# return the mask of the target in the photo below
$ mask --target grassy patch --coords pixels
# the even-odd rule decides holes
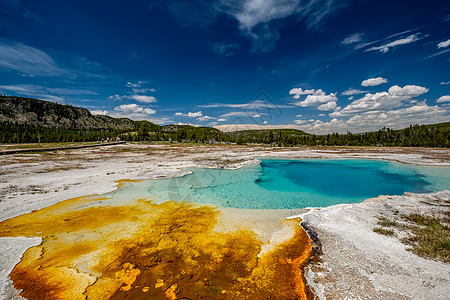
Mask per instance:
[[[400,240],[411,247],[410,251],[418,255],[426,258],[437,259],[446,262],[450,262],[450,228],[448,225],[448,212],[444,212],[443,218],[433,217],[415,213],[401,216],[394,215],[398,218],[401,218],[401,223],[395,220],[392,220],[382,216],[377,217],[379,227],[375,227],[373,230],[374,232],[388,236],[394,236],[395,232],[393,228],[407,232],[407,237]]]
[[[379,225],[383,227],[395,227],[399,226],[399,223],[394,220],[387,219],[386,217],[381,216],[377,218],[380,220],[376,223]]]
[[[405,216],[404,219],[414,224],[409,227],[413,235],[412,237],[403,241],[412,246],[411,251],[423,257],[440,259],[445,262],[450,262],[450,227],[442,222],[444,221],[438,218],[425,216],[417,214],[410,214],[412,215]]]
[[[385,235],[389,236],[393,236],[394,235],[394,231],[391,229],[387,229],[379,227],[377,227],[373,229],[374,232]]]

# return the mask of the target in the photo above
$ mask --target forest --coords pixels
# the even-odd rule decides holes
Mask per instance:
[[[390,147],[394,146],[409,147],[450,147],[450,122],[431,125],[412,125],[407,128],[399,130],[384,128],[377,131],[360,134],[353,134],[349,132],[345,134],[332,133],[325,135],[318,135],[308,134],[298,130],[285,130],[281,129],[267,130],[254,130],[243,132],[232,132],[226,133],[214,128],[173,125],[159,126],[149,122],[141,121],[137,130],[132,131],[124,129],[104,128],[79,128],[47,127],[25,124],[20,124],[9,122],[0,122],[0,143],[36,143],[59,142],[78,142],[99,141],[118,137],[122,140],[140,142],[199,143],[211,144],[215,143],[254,144],[277,146],[379,146]]]

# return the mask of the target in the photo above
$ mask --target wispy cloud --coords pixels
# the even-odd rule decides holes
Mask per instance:
[[[376,46],[369,48],[365,50],[366,52],[373,51],[380,51],[378,52],[386,53],[391,49],[398,46],[403,45],[409,44],[417,41],[421,39],[418,34],[413,34],[404,38],[398,39],[382,45],[380,46]]]
[[[53,58],[45,52],[33,47],[20,43],[15,43],[3,40],[0,40],[0,69],[3,69],[36,76],[60,76],[68,73],[65,69],[60,68]]]
[[[96,95],[99,93],[84,89],[79,89],[61,88],[46,88],[46,90],[50,92],[55,94],[68,95]]]
[[[323,0],[313,0],[309,1],[295,0],[256,0],[234,1],[222,0],[219,7],[226,13],[234,17],[239,22],[241,31],[245,34],[253,38],[255,51],[266,52],[273,50],[276,42],[279,38],[279,34],[278,29],[273,22],[292,16],[297,16],[297,21],[304,20],[309,30],[314,30],[320,28],[321,24],[333,13],[337,11],[341,6],[345,5],[345,1]]]
[[[3,93],[8,94],[8,92],[12,93],[11,92],[21,96],[27,96],[44,100],[59,102],[63,102],[67,97],[65,96],[72,95],[97,95],[97,93],[89,90],[83,89],[56,88],[51,88],[39,85],[29,84],[17,84],[15,85],[0,85],[0,91]]]
[[[296,128],[297,125],[275,125],[259,124],[255,124],[242,123],[238,124],[226,124],[214,126],[214,128],[216,128],[222,131],[227,132],[234,131],[249,130],[270,129],[283,129]]]
[[[201,121],[215,120],[216,118],[205,115],[204,116],[198,117],[197,120],[203,122]]]
[[[366,42],[362,35],[367,35],[364,33],[357,33],[347,36],[341,43],[341,45],[354,45],[354,49],[365,49],[364,52],[378,51],[382,53],[386,53],[390,50],[401,45],[405,45],[421,40],[424,36],[419,32],[417,32],[417,28],[412,29],[396,33],[380,39]]]
[[[130,88],[137,88],[141,87],[142,82],[140,81],[136,82],[138,83],[127,82],[126,86]]]
[[[248,112],[242,111],[236,112],[236,111],[234,112],[225,113],[219,116],[222,118],[237,117],[251,117],[251,116]]]
[[[155,92],[157,91],[153,88],[143,88],[142,86],[146,84],[147,83],[143,81],[139,81],[134,83],[132,82],[127,82],[126,86],[132,89],[133,93],[138,94],[150,92]]]
[[[109,70],[99,63],[90,60],[76,54],[53,50],[44,51],[35,47],[22,43],[11,41],[4,39],[0,39],[0,70],[15,72],[24,77],[52,77],[68,79],[75,81],[80,80],[80,78],[101,79],[110,78]]]
[[[405,35],[418,30],[418,28],[413,28],[415,29],[411,29],[400,32],[390,35],[385,38],[384,39],[384,40],[388,40],[393,38],[399,36]]]
[[[342,91],[342,95],[346,96],[350,96],[366,93],[367,91],[360,90],[358,89],[351,88],[347,90],[343,92]]]
[[[177,112],[173,115],[180,117],[196,118],[197,121],[201,121],[216,120],[216,118],[205,115],[204,115],[202,111],[197,111],[199,112],[189,112],[187,113]]]
[[[20,16],[31,19],[38,22],[42,23],[43,21],[40,17],[23,4],[24,1],[14,0],[2,0],[0,3],[2,6],[3,13],[9,14],[15,16],[15,17]]]
[[[176,111],[175,116],[181,116],[193,118],[202,117],[203,115],[202,111],[197,111],[199,112],[191,112],[185,113],[177,112]]]
[[[283,105],[270,102],[262,100],[253,100],[253,101],[246,103],[238,104],[216,103],[211,104],[199,105],[196,107],[207,108],[218,108],[222,107],[227,108],[233,108],[252,109],[262,109],[267,108],[265,109],[282,108],[291,108],[295,106],[289,105]]]
[[[126,86],[131,89],[130,94],[132,95],[121,95],[117,94],[109,96],[108,97],[109,100],[118,101],[129,100],[133,100],[142,103],[153,103],[157,102],[157,98],[153,96],[145,95],[141,95],[150,92],[155,92],[157,91],[153,88],[142,88],[142,85],[146,83],[145,82],[139,81],[135,83],[129,82],[126,83]]]
[[[346,37],[341,43],[341,44],[346,45],[354,44],[358,43],[358,44],[362,42],[363,40],[362,38],[365,33],[355,33]]]
[[[192,1],[178,0],[166,4],[177,18],[191,25],[203,26],[207,26],[213,22],[219,15],[224,14],[231,16],[238,21],[241,32],[253,40],[253,51],[258,52],[268,52],[273,50],[279,37],[278,27],[283,26],[278,21],[294,16],[297,22],[304,21],[308,30],[318,30],[328,17],[343,7],[347,5],[348,0],[245,0],[241,1],[235,0],[206,0]]]
[[[449,46],[450,46],[450,39],[447,40],[439,43],[438,43],[437,47],[440,48],[445,48]]]
[[[436,57],[437,56],[450,52],[450,49],[446,49],[446,50],[441,51],[428,56],[423,59],[424,60],[425,60]]]
[[[196,127],[202,127],[202,126],[201,124],[189,123],[182,122],[178,122],[177,124],[176,122],[176,125],[180,125],[182,126],[184,125]]]
[[[222,56],[226,57],[234,55],[236,50],[240,47],[239,46],[238,44],[230,43],[212,43],[211,46],[214,52],[219,55]]]

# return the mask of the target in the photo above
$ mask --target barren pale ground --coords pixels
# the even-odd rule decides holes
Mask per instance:
[[[381,196],[360,204],[344,205],[313,209],[305,213],[299,210],[287,211],[268,211],[266,218],[272,222],[266,223],[261,211],[258,218],[251,218],[255,213],[246,214],[233,209],[223,209],[222,228],[244,221],[267,241],[283,240],[290,230],[278,225],[281,220],[292,215],[300,215],[305,224],[317,234],[321,245],[318,258],[306,267],[305,273],[307,281],[319,299],[447,299],[450,294],[450,264],[435,260],[422,258],[412,252],[394,236],[388,236],[373,232],[381,215],[390,217],[399,213],[405,215],[412,213],[433,214],[439,213],[449,215],[450,191],[427,195]],[[115,181],[123,179],[148,179],[186,174],[186,168],[196,166],[205,167],[235,168],[257,161],[255,157],[318,158],[365,158],[382,159],[414,164],[450,166],[450,149],[382,148],[280,148],[239,146],[155,145],[128,144],[116,146],[53,152],[48,153],[4,155],[0,157],[0,221],[46,207],[70,198],[109,192],[116,187]],[[40,238],[0,238],[0,291],[3,299],[10,299],[17,294],[8,276],[27,248],[40,244]]]

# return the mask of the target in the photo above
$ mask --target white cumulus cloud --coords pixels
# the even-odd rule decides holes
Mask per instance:
[[[132,99],[137,101],[141,103],[152,103],[157,102],[157,100],[156,98],[152,96],[140,95],[132,95],[131,98]]]
[[[188,112],[187,114],[179,112],[177,112],[176,111],[175,116],[181,116],[193,118],[197,118],[206,117],[205,121],[206,120],[211,117],[205,116],[203,115],[202,111],[197,111],[199,112]]]
[[[377,86],[388,82],[389,81],[385,78],[381,77],[377,77],[375,78],[371,78],[364,80],[361,84],[361,86],[367,87],[370,86]]]
[[[90,111],[92,115],[106,115],[109,113],[105,110],[101,111],[102,110],[94,110]]]
[[[187,112],[189,113],[185,116],[195,118],[200,117],[204,116],[203,115],[202,111],[197,111],[199,112]]]
[[[354,101],[343,109],[334,112],[329,115],[333,117],[352,116],[356,114],[379,112],[401,107],[408,101],[411,103],[412,98],[428,92],[428,88],[414,85],[407,85],[403,88],[396,85],[390,88],[388,92],[381,92],[373,94],[369,93],[362,98]]]
[[[303,88],[294,88],[289,91],[289,94],[294,95],[293,97],[294,99],[298,99],[303,95],[307,95],[312,94],[316,91],[314,89],[304,90],[301,89]]]
[[[435,101],[438,103],[445,103],[450,102],[450,95],[446,95],[442,96],[438,99]]]
[[[312,106],[320,105],[326,103],[335,102],[338,100],[336,96],[336,93],[331,93],[327,95],[323,90],[319,89],[319,90],[314,91],[314,93],[307,96],[305,100],[294,103],[293,104],[297,106],[305,107]]]
[[[388,110],[383,112],[364,114],[358,114],[354,115],[348,119],[341,119],[335,116],[330,122],[325,122],[318,120],[312,123],[296,125],[298,129],[311,133],[318,134],[326,134],[332,132],[345,133],[348,131],[355,133],[380,130],[380,128],[387,127],[395,129],[399,129],[407,127],[412,124],[428,124],[448,121],[448,113],[444,108],[436,106],[428,106],[426,103],[422,102],[410,107]]]
[[[328,102],[328,103],[320,105],[317,109],[321,111],[328,111],[333,110],[337,108],[337,103],[335,102]]]
[[[429,89],[425,87],[416,85],[406,85],[403,87],[399,87],[398,85],[394,85],[389,88],[389,93],[393,96],[402,96],[415,97],[428,93]]]
[[[407,85],[402,88],[400,86],[396,85],[392,86],[389,90],[389,94],[393,95],[394,96],[402,96],[415,97],[426,93],[430,90],[427,88],[415,85]]]
[[[115,111],[119,111],[124,113],[135,114],[140,114],[151,115],[156,113],[157,112],[153,109],[144,107],[137,104],[124,104],[114,108]]]
[[[197,120],[200,121],[215,120],[216,118],[205,115],[204,116],[198,117]]]

